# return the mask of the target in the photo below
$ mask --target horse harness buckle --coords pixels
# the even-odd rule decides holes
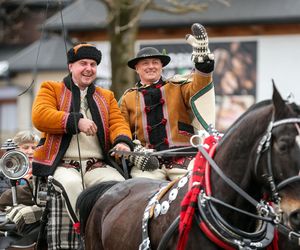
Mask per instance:
[[[300,234],[296,233],[295,231],[291,231],[290,233],[289,231],[288,238],[291,242],[292,241],[294,237],[298,240],[297,243],[298,241],[298,246],[300,246]]]

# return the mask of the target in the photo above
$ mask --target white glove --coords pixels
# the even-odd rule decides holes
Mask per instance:
[[[23,221],[20,220],[23,220],[25,224],[31,224],[37,222],[41,218],[43,210],[42,208],[35,205],[31,206],[26,206],[22,204],[20,204],[15,207],[12,208],[10,212],[6,215],[6,218],[10,221],[14,222],[17,225]]]
[[[16,206],[11,208],[11,210],[7,212],[6,217],[9,221],[14,222],[16,224],[17,224],[21,217],[20,210],[21,210],[26,207],[25,205],[21,204],[20,204]]]
[[[186,35],[186,40],[193,48],[192,56],[191,58],[192,62],[197,63],[202,63],[204,62],[206,58],[210,60],[214,60],[214,56],[210,51],[208,45],[208,38],[207,33],[205,29],[202,25],[198,23],[194,23],[191,28],[192,32],[193,35],[190,34]]]

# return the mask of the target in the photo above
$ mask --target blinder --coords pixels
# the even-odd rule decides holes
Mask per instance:
[[[286,124],[295,124],[298,134],[296,137],[296,142],[300,145],[298,142],[300,137],[300,132],[299,128],[298,123],[300,123],[300,118],[289,118],[276,121],[275,122],[271,121],[268,127],[266,134],[262,138],[259,144],[257,151],[257,156],[255,164],[255,176],[257,173],[258,163],[263,153],[267,151],[268,152],[267,159],[267,179],[269,183],[271,191],[272,200],[277,204],[278,212],[281,212],[280,205],[280,197],[278,192],[294,182],[300,182],[300,176],[293,176],[286,179],[277,184],[275,182],[273,173],[272,169],[271,156],[271,146],[272,130],[276,127]],[[300,234],[280,223],[278,223],[278,230],[284,234],[288,236],[289,240],[294,242],[298,245],[300,245]]]
[[[276,121],[272,121],[270,122],[266,133],[262,138],[257,149],[257,156],[255,164],[255,175],[257,175],[257,173],[258,163],[261,157],[264,152],[268,151],[267,178],[268,181],[271,189],[272,195],[272,199],[277,205],[280,201],[280,198],[278,194],[278,191],[282,189],[288,185],[296,181],[300,181],[300,176],[294,176],[284,180],[278,184],[276,186],[272,169],[271,156],[271,149],[270,149],[272,134],[272,130],[276,127],[286,124],[295,124],[300,123],[300,118],[286,118],[288,119],[284,119]]]

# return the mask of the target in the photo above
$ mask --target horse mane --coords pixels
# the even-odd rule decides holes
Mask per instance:
[[[267,99],[269,100],[264,100],[260,102],[254,104],[241,115],[228,129],[225,133],[221,140],[220,141],[217,148],[218,149],[226,139],[228,137],[235,131],[237,127],[239,127],[242,120],[251,112],[258,109],[269,105],[272,104],[272,100]]]
[[[76,203],[76,208],[80,215],[80,230],[81,234],[84,234],[87,221],[91,211],[97,200],[110,188],[116,184],[120,182],[118,181],[109,181],[105,182],[102,182],[92,186],[84,190],[79,196]]]
[[[254,111],[272,104],[274,102],[270,99],[267,99],[254,104],[251,106],[230,126],[218,144],[217,149],[218,151],[218,149],[228,137],[230,137],[233,132],[238,128],[245,117],[247,117],[250,112]],[[296,102],[290,103],[286,100],[286,104],[297,114],[300,115],[300,106],[295,103]]]

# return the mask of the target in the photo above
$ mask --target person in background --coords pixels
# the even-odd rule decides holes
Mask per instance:
[[[11,188],[11,184],[9,179],[1,172],[0,173],[0,195],[4,193],[7,190]]]
[[[23,152],[28,157],[29,163],[29,169],[27,173],[23,178],[27,179],[30,185],[33,183],[31,182],[32,176],[32,166],[33,154],[36,147],[39,141],[39,136],[35,133],[29,130],[20,131],[14,136],[13,141],[17,146],[16,150]],[[0,210],[4,210],[8,206],[12,206],[12,194],[10,189],[11,185],[10,180],[1,173],[0,178],[2,178],[0,182],[0,187],[4,185],[3,182],[7,183],[6,184],[6,188],[1,192],[0,199]],[[26,184],[26,182],[22,179],[18,181],[17,189],[18,203],[26,205],[33,205],[32,196],[30,189]]]
[[[30,167],[28,173],[23,177],[26,178],[28,180],[31,178],[32,174],[32,164],[34,151],[40,139],[38,135],[37,134],[33,132],[28,130],[24,130],[17,133],[13,139],[13,142],[17,144],[17,149],[26,154],[29,160]]]
[[[200,24],[192,24],[192,31],[193,35],[186,35],[186,41],[193,46],[192,58],[195,68],[188,78],[181,81],[163,79],[162,74],[162,70],[170,61],[170,56],[160,53],[156,48],[150,47],[143,48],[137,53],[136,57],[128,61],[128,66],[138,74],[140,80],[136,83],[134,87],[126,91],[121,98],[119,102],[122,114],[130,125],[131,131],[136,142],[147,149],[158,151],[179,147],[190,146],[190,139],[194,132],[192,124],[190,99],[212,83],[212,74],[214,67],[214,58],[208,47],[208,38],[205,28]],[[157,179],[165,179],[172,180],[180,177],[187,173],[189,164],[191,168],[191,157],[174,157],[172,158],[160,159],[160,168],[154,170],[148,171],[144,168],[142,160],[133,161],[134,165],[131,170],[131,177],[145,177]],[[208,106],[206,112],[210,112]],[[143,157],[135,157],[138,159]]]

